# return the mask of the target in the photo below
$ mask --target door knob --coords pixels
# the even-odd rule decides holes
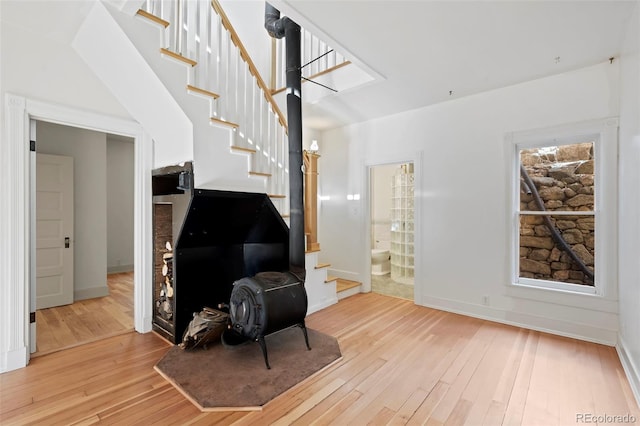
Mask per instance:
[[[64,244],[65,248],[69,248],[70,246],[70,239],[69,237],[65,237],[64,242]]]

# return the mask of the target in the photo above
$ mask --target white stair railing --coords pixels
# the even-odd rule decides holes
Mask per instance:
[[[342,67],[351,63],[342,55],[336,51],[319,38],[303,28],[301,28],[301,48],[302,76],[308,79],[312,79]],[[272,93],[278,93],[284,90],[286,83],[285,55],[286,51],[286,40],[278,38],[272,47],[276,50],[272,56],[275,62],[272,66],[272,71],[275,75],[271,75]]]
[[[165,28],[162,43],[166,53],[174,53],[179,58],[195,62],[190,71],[188,85],[199,94],[210,95],[211,101],[210,119],[213,125],[229,126],[235,132],[231,148],[253,152],[249,174],[267,179],[267,190],[279,211],[286,217],[289,208],[285,198],[289,191],[287,133],[286,120],[224,12],[217,1],[199,0],[146,0],[143,7],[144,11],[169,23]]]

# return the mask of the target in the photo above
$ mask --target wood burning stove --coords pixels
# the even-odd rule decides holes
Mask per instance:
[[[304,284],[306,275],[305,266],[301,92],[300,27],[288,17],[280,18],[280,12],[267,3],[265,11],[265,26],[270,35],[277,38],[286,37],[287,101],[290,193],[290,228],[288,228],[266,194],[260,194],[192,189],[192,169],[189,164],[188,170],[159,170],[154,176],[154,202],[172,204],[171,215],[172,224],[182,223],[181,229],[173,234],[174,243],[172,254],[162,253],[162,260],[173,262],[172,276],[167,280],[173,285],[168,290],[166,274],[155,281],[157,286],[155,305],[164,308],[156,317],[153,327],[174,342],[179,341],[194,312],[198,312],[205,306],[230,306],[231,329],[223,332],[223,342],[254,340],[260,344],[267,368],[270,368],[264,336],[296,325],[302,329],[306,345],[310,350],[305,321],[307,306],[307,297]],[[158,227],[155,235],[158,246],[162,244],[164,228]],[[169,213],[157,208],[158,216]],[[169,321],[172,327],[162,326]],[[170,268],[164,268],[161,272],[168,272]],[[158,194],[155,189],[158,180]]]
[[[280,12],[268,3],[265,5],[265,27],[271,36],[277,38],[286,37],[286,53],[287,113],[289,124],[288,128],[290,197],[289,264],[286,272],[267,272],[237,281],[234,286],[231,296],[230,309],[231,331],[226,335],[240,337],[227,340],[251,339],[259,343],[262,349],[266,366],[270,369],[266,348],[265,335],[296,325],[302,328],[307,348],[310,349],[304,320],[307,308],[307,299],[304,284],[306,272],[305,265],[303,179],[301,89],[300,26],[287,17],[280,17]],[[285,269],[274,269],[271,271],[282,271]]]
[[[193,176],[190,163],[183,166],[166,167],[155,171],[152,176],[154,192],[154,308],[153,329],[173,343],[179,343],[195,312],[200,312],[205,306],[212,307],[229,303],[234,282],[245,277],[272,270],[281,271],[287,269],[289,252],[288,227],[271,201],[266,194],[211,190],[192,188]],[[171,291],[167,287],[167,279],[171,284]],[[171,243],[171,252],[167,247],[167,242]],[[162,275],[166,268],[167,275]]]
[[[307,348],[310,349],[305,322],[306,313],[308,304],[304,281],[291,272],[261,272],[250,278],[243,278],[235,282],[232,292],[229,307],[232,325],[231,332],[245,339],[250,339],[259,343],[263,353],[266,367],[270,368],[265,340],[266,335],[294,326],[300,327],[303,332]]]

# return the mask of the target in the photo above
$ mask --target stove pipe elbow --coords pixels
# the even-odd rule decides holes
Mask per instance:
[[[286,17],[280,20],[280,11],[273,6],[267,2],[265,2],[265,28],[271,37],[279,39],[285,37],[285,20],[289,18]]]

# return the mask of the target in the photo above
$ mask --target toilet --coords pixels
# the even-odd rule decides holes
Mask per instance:
[[[371,273],[374,275],[384,275],[390,273],[390,252],[388,249],[380,248],[376,248],[371,250]]]

